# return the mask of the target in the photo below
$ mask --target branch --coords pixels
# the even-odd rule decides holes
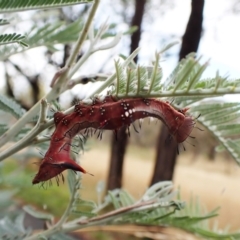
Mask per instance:
[[[76,58],[84,40],[85,40],[88,31],[99,3],[99,0],[95,0],[94,4],[92,6],[90,13],[82,31],[80,34],[76,44],[73,51],[70,56],[66,64],[65,68],[67,68],[67,69],[61,76],[53,87],[51,91],[44,97],[42,98],[50,102],[58,97],[61,92],[61,88],[66,84],[67,80],[67,75],[70,67],[73,65]],[[1,136],[0,141],[0,147],[4,145],[16,135],[22,128],[26,123],[36,115],[39,110],[41,100],[33,106],[24,116],[20,119],[5,133]],[[1,160],[3,159],[1,156]]]
[[[25,239],[25,240],[29,240],[40,239],[42,236],[47,237],[52,235],[55,233],[59,232],[59,231],[62,227],[62,226],[68,218],[71,213],[72,208],[75,201],[76,195],[78,193],[80,186],[80,174],[74,174],[75,178],[75,186],[73,190],[74,191],[71,191],[70,199],[68,203],[68,205],[65,211],[58,222],[47,230],[43,232],[38,233],[26,238]]]
[[[40,103],[40,109],[39,118],[37,123],[33,129],[23,138],[21,140],[14,144],[14,148],[12,152],[11,147],[1,152],[0,161],[13,154],[25,147],[29,145],[32,141],[35,136],[42,131],[44,127],[46,122],[47,122],[46,118],[46,114],[48,106],[46,100],[42,99]]]
[[[143,94],[143,93],[138,95],[134,93],[129,93],[127,96],[130,97],[144,97],[153,98],[176,97],[193,97],[191,96],[198,97],[206,98],[209,97],[215,97],[222,96],[228,94],[240,94],[240,87],[236,87],[229,90],[229,88],[220,88],[213,92],[213,90],[211,89],[193,89],[188,91],[184,90],[178,90],[173,93],[173,91],[166,91],[158,93]],[[120,98],[126,98],[126,96],[125,94],[118,94],[117,97]]]
[[[107,79],[107,75],[103,74],[94,74],[96,75],[84,76],[80,76],[74,79],[72,79],[68,82],[67,87],[68,89],[72,89],[75,86],[79,84],[86,84],[90,82],[92,82],[105,81]]]
[[[26,238],[23,240],[32,240],[40,238],[41,236],[48,237],[59,231],[60,226],[62,228],[62,232],[68,232],[76,230],[80,230],[80,229],[92,226],[106,225],[104,224],[110,221],[110,220],[120,216],[126,213],[126,212],[130,212],[136,209],[141,209],[141,207],[144,207],[149,206],[149,208],[152,208],[154,201],[147,201],[149,202],[144,202],[121,208],[102,215],[97,217],[95,217],[88,219],[79,221],[79,219],[74,220],[64,224],[61,223],[65,222],[60,220],[65,219],[65,214],[68,209],[68,207],[66,210],[64,214],[57,224],[55,225],[51,228],[43,232],[41,232]],[[69,207],[70,203],[68,206]]]

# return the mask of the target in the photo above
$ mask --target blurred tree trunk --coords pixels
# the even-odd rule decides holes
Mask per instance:
[[[28,82],[31,87],[32,93],[32,97],[31,95],[32,101],[32,105],[34,105],[39,99],[40,90],[39,81],[39,74],[36,74],[32,76],[30,76],[18,65],[14,63],[9,60],[8,60],[4,62],[6,62],[12,65],[18,73],[22,75]],[[6,76],[6,80],[7,86],[6,85],[7,93],[10,97],[11,97],[15,98],[14,93],[12,87],[10,83],[10,77],[7,72],[5,75]],[[27,110],[29,110],[31,106],[27,105],[22,101],[20,101],[19,104],[24,108]]]
[[[14,95],[12,87],[10,81],[11,83],[11,79],[6,69],[6,66],[5,68],[5,72],[6,86],[6,95],[10,97],[10,98],[14,98]]]
[[[158,181],[169,180],[173,180],[174,169],[176,161],[177,155],[177,150],[178,144],[173,140],[168,144],[165,143],[169,133],[167,128],[163,125],[160,132],[157,143],[155,164],[154,171],[150,185],[152,185]],[[202,28],[203,16],[204,0],[192,0],[192,7],[191,12],[187,26],[184,34],[182,40],[182,44],[179,56],[179,61],[183,58],[188,54],[192,52],[197,52],[201,36]]]
[[[199,44],[201,37],[202,30],[203,14],[204,4],[204,0],[192,0],[192,8],[188,23],[184,34],[182,40],[182,44],[179,56],[179,60],[180,60],[190,53],[193,52],[197,52]]]
[[[121,188],[122,184],[122,178],[123,166],[124,158],[128,141],[128,135],[126,132],[127,128],[126,127],[122,127],[118,132],[117,136],[117,140],[116,141],[116,136],[113,134],[111,142],[111,148],[110,167],[108,175],[107,189],[109,190],[117,188]],[[134,15],[132,19],[131,26],[138,26],[138,30],[133,33],[131,37],[131,41],[130,52],[131,54],[139,45],[139,43],[141,35],[141,27],[144,11],[146,0],[135,0],[135,11]],[[133,61],[137,62],[137,55]]]

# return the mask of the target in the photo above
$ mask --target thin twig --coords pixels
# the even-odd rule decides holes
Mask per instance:
[[[23,138],[14,144],[14,153],[29,145],[29,142],[39,133],[43,130],[43,127],[46,122],[46,112],[48,105],[46,101],[47,100],[42,99],[40,103],[40,109],[39,118],[37,123],[31,131]],[[1,152],[0,161],[13,154],[8,148],[4,151]]]
[[[221,96],[227,94],[240,94],[240,87],[238,87],[232,88],[232,91],[229,91],[229,87],[227,88],[218,88],[216,92],[213,92],[213,89],[192,89],[188,92],[187,92],[184,90],[178,90],[174,92],[172,90],[168,91],[160,92],[156,93],[152,92],[151,94],[147,95],[149,98],[153,98],[176,97],[187,97],[191,98],[191,96],[198,97],[204,97],[202,98],[210,97],[214,97]],[[130,93],[129,92],[128,97],[138,98],[139,97],[146,97],[146,95],[145,93],[141,93],[138,95],[137,95],[134,93]],[[118,94],[118,98],[126,98],[125,93],[123,94]]]
[[[57,97],[58,97],[61,92],[62,86],[63,88],[66,84],[67,80],[67,76],[70,68],[74,63],[77,57],[83,43],[86,38],[87,34],[88,31],[96,11],[100,0],[95,0],[90,12],[87,20],[80,35],[72,52],[67,61],[65,68],[67,69],[59,78],[54,85],[52,89],[43,99],[46,99],[49,103],[53,100]],[[39,110],[41,100],[33,106],[24,116],[20,119],[5,133],[1,136],[0,141],[0,146],[3,146],[5,144],[15,136],[22,128],[26,123],[36,115]]]
[[[155,61],[152,74],[151,73],[150,85],[148,90],[148,94],[150,94],[153,88],[155,79],[157,74],[157,72],[159,65],[160,53],[156,53],[155,56],[156,60],[155,58]]]
[[[94,4],[93,4],[89,15],[86,23],[78,39],[73,51],[70,56],[67,62],[65,67],[69,68],[67,69],[59,78],[55,83],[52,89],[43,99],[45,99],[49,102],[50,102],[60,95],[62,86],[66,85],[67,79],[67,75],[70,67],[74,62],[82,45],[82,44],[85,39],[87,35],[88,30],[93,19],[95,13],[97,9],[99,2],[99,0],[95,0]],[[3,146],[5,144],[15,136],[23,128],[26,123],[36,115],[39,110],[40,104],[42,100],[41,100],[37,103],[20,119],[6,132],[1,136],[0,141],[0,146]],[[25,143],[21,145],[14,146],[8,150],[8,154],[6,154],[6,150],[0,154],[0,161],[26,146],[30,143],[26,141],[30,139],[28,137],[21,140],[25,141]],[[40,132],[38,131],[34,131],[34,128],[29,134],[35,136]],[[12,152],[10,151],[13,150]]]

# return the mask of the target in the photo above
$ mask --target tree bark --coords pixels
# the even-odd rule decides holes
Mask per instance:
[[[126,127],[122,127],[119,131],[117,135],[117,140],[116,142],[116,137],[114,134],[112,137],[111,144],[111,148],[110,167],[108,175],[107,189],[110,190],[117,188],[121,188],[122,184],[122,178],[124,158],[128,142],[128,136],[126,132],[127,128]],[[138,26],[138,30],[133,33],[131,37],[130,53],[132,53],[139,45],[140,40],[141,36],[141,27],[144,11],[146,0],[135,0],[135,11],[134,15],[132,19],[131,26]],[[137,55],[133,61],[137,62]]]
[[[182,40],[182,44],[179,56],[179,60],[180,60],[190,53],[193,52],[197,52],[201,37],[202,30],[203,14],[204,4],[204,0],[192,0],[192,5],[191,3],[192,8],[188,23],[184,34]]]
[[[165,142],[169,134],[167,128],[163,125],[160,132],[158,139],[158,146],[157,144],[155,163],[154,171],[150,185],[152,185],[157,182],[167,180],[173,180],[174,171],[177,157],[177,149],[178,145],[173,139],[171,143],[166,145]],[[187,26],[184,34],[182,40],[182,44],[181,49],[179,55],[179,60],[180,60],[190,53],[193,52],[197,52],[201,36],[202,28],[203,16],[204,0],[192,0],[192,7],[191,12]]]
[[[141,29],[142,21],[144,13],[144,9],[146,2],[146,0],[135,0],[135,13],[132,19],[131,26],[136,26],[138,27],[137,31],[134,32],[131,37],[130,54],[139,46],[139,44],[141,37]],[[138,58],[138,56],[137,55],[134,59],[134,60],[137,64]]]
[[[161,128],[157,142],[156,150],[155,164],[153,176],[152,175],[151,185],[160,181],[171,180],[173,179],[174,169],[177,157],[177,151],[178,145],[174,139],[173,141],[173,139],[169,142],[165,140],[169,137],[169,133],[167,127],[163,124]]]
[[[118,188],[121,188],[122,184],[123,167],[124,159],[124,158],[126,151],[128,140],[128,136],[126,133],[126,127],[124,126],[118,131],[117,136],[114,133],[112,137],[111,148],[111,154],[110,167],[108,177],[108,182],[107,189],[110,190]]]

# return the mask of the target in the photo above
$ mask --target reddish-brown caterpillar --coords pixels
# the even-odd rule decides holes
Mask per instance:
[[[50,146],[43,159],[40,165],[39,170],[32,182],[34,184],[49,180],[54,177],[61,175],[64,170],[69,169],[86,173],[86,171],[70,158],[70,152],[72,139],[84,129],[92,128],[98,130],[112,130],[116,131],[123,126],[129,126],[136,120],[148,117],[156,118],[162,121],[167,127],[173,139],[178,143],[184,142],[189,136],[195,124],[194,120],[191,116],[187,116],[186,113],[188,109],[178,110],[172,107],[169,103],[154,99],[138,98],[130,98],[122,100],[118,100],[112,96],[108,96],[102,101],[95,99],[92,105],[88,105],[81,103],[77,104],[73,113],[66,115],[60,112],[54,113],[54,120],[56,128],[51,137]]]

